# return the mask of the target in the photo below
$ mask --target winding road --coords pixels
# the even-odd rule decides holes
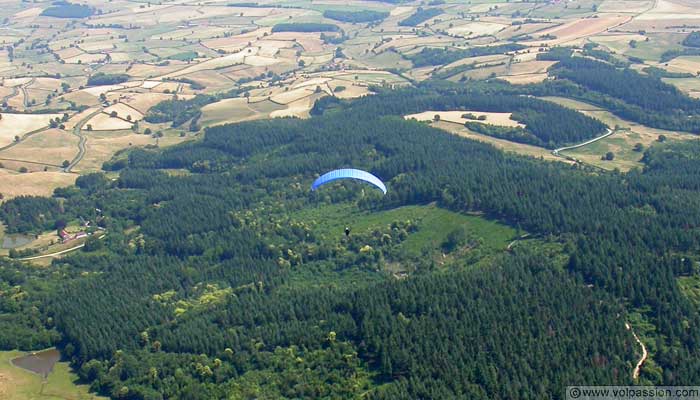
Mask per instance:
[[[605,138],[612,135],[615,132],[608,128],[606,133],[602,135],[581,143],[575,145],[558,148],[553,150],[552,153],[553,155],[557,156],[566,157],[559,154],[559,152],[569,150],[585,146]]]
[[[78,122],[74,127],[71,133],[79,138],[79,143],[78,145],[79,149],[78,153],[68,166],[64,168],[64,172],[69,172],[82,160],[84,156],[86,151],[86,147],[87,137],[81,134],[81,130],[83,125],[93,117],[98,114],[102,112],[101,108],[90,114]]]

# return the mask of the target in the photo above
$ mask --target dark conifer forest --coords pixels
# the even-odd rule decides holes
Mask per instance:
[[[517,88],[496,82],[460,87],[433,83],[401,90],[375,88],[377,94],[349,102],[328,97],[317,102],[311,119],[278,119],[209,127],[200,139],[166,149],[133,149],[124,163],[107,165],[119,174],[114,182],[100,173],[81,177],[75,187],[57,190],[53,199],[25,197],[4,202],[0,216],[11,232],[38,232],[79,216],[96,220],[107,232],[102,244],[54,261],[49,269],[28,268],[13,260],[0,260],[0,293],[21,286],[24,296],[0,297],[0,348],[38,349],[55,344],[94,391],[115,399],[277,399],[316,398],[343,399],[563,399],[566,385],[632,384],[689,385],[700,383],[700,313],[678,287],[677,277],[695,277],[700,238],[700,144],[694,141],[651,147],[643,157],[644,168],[621,174],[509,154],[483,143],[461,138],[402,116],[426,110],[509,111],[527,127],[522,135],[547,147],[581,141],[606,132],[602,122],[530,95],[568,91],[620,104],[620,110],[650,110],[664,124],[680,123],[675,112],[697,113],[697,102],[666,88],[659,80],[567,58],[557,68],[558,81]],[[370,171],[388,184],[386,196],[357,182],[336,182],[312,193],[308,187],[321,173],[346,166]],[[443,243],[430,243],[427,223],[409,210],[426,209],[491,227],[480,232],[474,225],[448,232]],[[636,383],[630,374],[642,351],[625,325],[633,318],[653,327],[653,368],[644,368]],[[488,234],[498,226],[517,232],[494,245]],[[354,218],[371,222],[356,223],[349,238],[341,230]],[[647,92],[649,101],[636,101],[629,89]],[[626,89],[615,84],[617,76],[637,83]],[[530,236],[505,247],[526,232]]]

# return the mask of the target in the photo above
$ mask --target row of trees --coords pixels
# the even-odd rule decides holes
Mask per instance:
[[[403,56],[412,62],[415,67],[446,65],[463,58],[501,54],[522,49],[526,47],[519,44],[503,44],[501,45],[473,47],[466,49],[455,49],[425,47],[419,52]]]
[[[369,10],[355,11],[331,10],[327,10],[322,13],[324,17],[344,22],[357,23],[363,23],[380,21],[389,16],[389,12]]]

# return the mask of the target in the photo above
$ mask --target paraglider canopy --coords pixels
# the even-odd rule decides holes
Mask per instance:
[[[340,179],[354,179],[363,181],[371,184],[380,189],[385,195],[387,191],[386,187],[380,179],[368,172],[356,169],[338,169],[329,172],[321,176],[315,180],[311,187],[311,190],[315,190],[319,187],[327,183]]]

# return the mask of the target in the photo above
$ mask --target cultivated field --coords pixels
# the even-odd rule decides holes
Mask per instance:
[[[428,111],[416,114],[406,115],[404,119],[415,119],[419,121],[431,121],[435,120],[435,116],[440,116],[439,120],[464,125],[467,121],[496,125],[512,127],[523,127],[525,126],[511,119],[511,113],[482,112],[466,110],[464,111]],[[461,117],[465,114],[472,114],[477,117],[485,117],[485,120],[473,120]]]
[[[56,171],[42,171],[27,173],[20,173],[6,169],[0,169],[0,191],[6,199],[23,195],[50,196],[55,188],[68,186],[73,184],[79,175],[73,174],[69,174]],[[8,164],[4,160],[2,164]]]
[[[279,117],[307,118],[314,102],[325,95],[348,99],[372,94],[372,86],[410,85],[440,76],[458,85],[475,80],[501,79],[514,84],[532,84],[549,78],[547,71],[555,62],[537,60],[537,55],[554,46],[596,44],[620,58],[637,57],[634,67],[658,66],[672,72],[700,73],[700,56],[682,56],[660,64],[663,51],[679,47],[692,26],[700,26],[700,12],[692,0],[579,0],[540,2],[489,0],[427,4],[409,3],[400,5],[357,0],[342,4],[334,0],[275,3],[265,0],[253,7],[232,6],[221,0],[202,2],[189,1],[143,2],[87,0],[90,5],[100,6],[101,13],[72,21],[40,15],[48,3],[9,2],[4,15],[9,19],[0,32],[0,110],[0,147],[12,145],[16,135],[23,141],[0,153],[8,180],[25,178],[27,190],[36,192],[34,181],[55,187],[51,180],[70,181],[74,175],[59,173],[62,162],[76,157],[78,134],[87,138],[86,152],[74,172],[95,171],[119,149],[156,143],[156,138],[131,132],[138,120],[140,133],[146,128],[167,133],[157,144],[164,147],[192,136],[186,123],[173,129],[170,121],[153,125],[143,121],[154,105],[169,99],[189,100],[198,95],[215,95],[202,107],[198,125],[202,128],[218,124]],[[427,48],[449,50],[508,44],[526,44],[523,50],[448,60],[442,65],[414,66],[411,57]],[[452,125],[461,135],[486,141],[509,151],[519,147],[522,153],[549,158],[548,152],[477,135],[464,129],[460,111],[440,112],[442,126]],[[323,17],[325,10],[367,10],[388,11],[387,18],[373,22],[344,22]],[[336,32],[310,32],[280,31],[276,24],[321,23],[337,26]],[[694,78],[663,78],[689,94],[700,98],[700,86]],[[440,13],[410,26],[403,22],[421,8],[436,8]],[[48,126],[49,118],[61,117],[65,111],[64,131],[50,130],[22,138],[28,133]],[[508,114],[489,113],[484,123],[518,127]],[[603,110],[584,110],[611,125],[629,126]],[[631,129],[641,137],[626,139],[650,144],[657,133],[638,126]],[[116,76],[95,86],[88,85],[88,77],[99,73]],[[432,121],[435,113],[430,111],[412,117]],[[624,136],[616,133],[609,146]],[[19,176],[20,168],[32,172]]]
[[[54,118],[62,116],[59,114],[21,114],[1,113],[2,117],[0,120],[0,148],[10,144],[14,141],[16,136],[21,137],[27,133],[49,126],[49,121]]]

